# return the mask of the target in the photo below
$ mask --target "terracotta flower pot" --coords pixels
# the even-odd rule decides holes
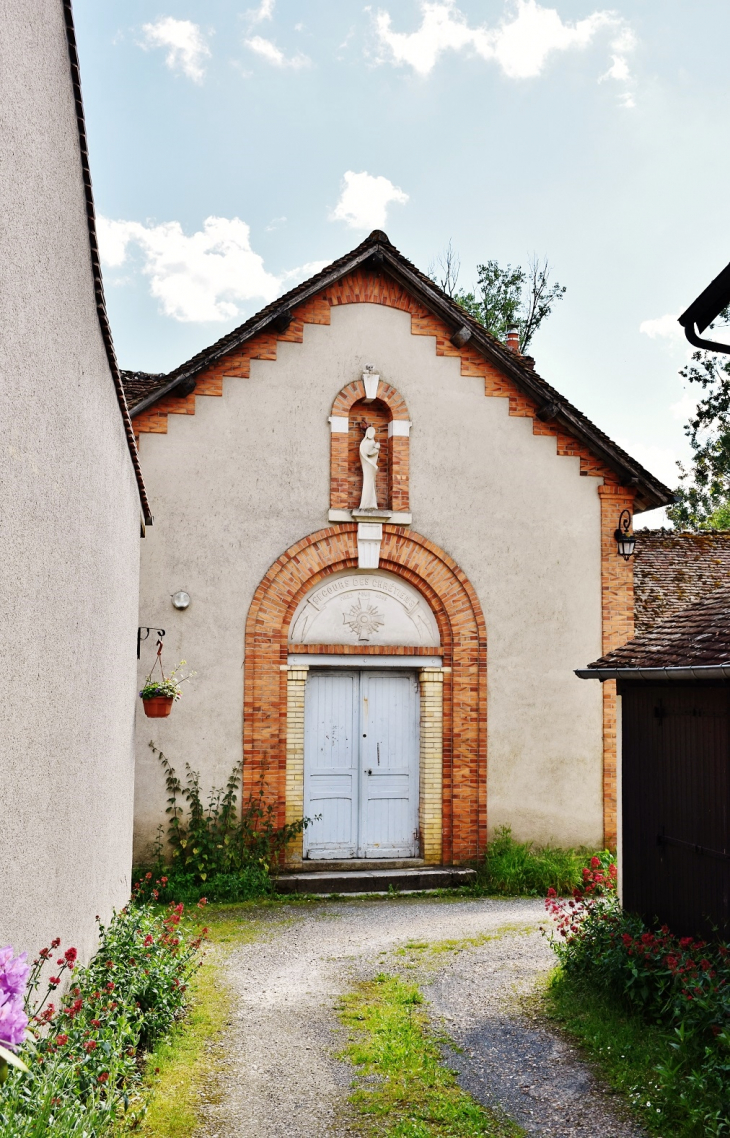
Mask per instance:
[[[145,715],[152,718],[165,717],[169,717],[174,700],[172,696],[157,696],[143,700]]]

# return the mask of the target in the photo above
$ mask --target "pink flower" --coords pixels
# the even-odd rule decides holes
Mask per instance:
[[[13,1049],[20,1045],[24,1042],[28,1021],[23,1005],[23,999],[21,995],[10,995],[0,991],[0,1043]]]
[[[14,958],[11,946],[0,949],[0,992],[4,992],[9,995],[23,995],[31,969],[27,962],[27,952]]]

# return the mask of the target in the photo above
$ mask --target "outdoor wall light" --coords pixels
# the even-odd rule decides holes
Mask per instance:
[[[614,536],[617,543],[617,553],[627,561],[635,553],[636,538],[634,534],[630,532],[632,520],[630,511],[625,509],[621,512],[616,530]]]
[[[173,607],[178,610],[185,610],[190,606],[191,599],[186,590],[179,590],[172,594],[171,596]]]

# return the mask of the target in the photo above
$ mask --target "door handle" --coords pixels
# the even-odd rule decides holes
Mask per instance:
[[[372,773],[372,769],[367,769],[367,771],[366,772],[368,776],[371,776],[373,772]]]

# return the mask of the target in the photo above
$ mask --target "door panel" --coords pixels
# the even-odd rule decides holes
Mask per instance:
[[[357,829],[358,763],[357,727],[359,680],[357,672],[323,673],[311,673],[307,683],[305,702],[305,816],[312,818],[321,815],[304,831],[304,856],[309,858],[336,859],[357,856]]]
[[[414,675],[383,670],[361,673],[360,750],[361,760],[360,856],[368,858],[417,856],[418,851],[418,793],[419,712],[418,685]]]
[[[415,674],[390,670],[317,672],[313,668],[308,677],[305,704],[305,815],[311,818],[321,815],[304,833],[304,856],[311,859],[387,858],[416,856],[419,851],[418,822],[419,776],[419,692]]]

